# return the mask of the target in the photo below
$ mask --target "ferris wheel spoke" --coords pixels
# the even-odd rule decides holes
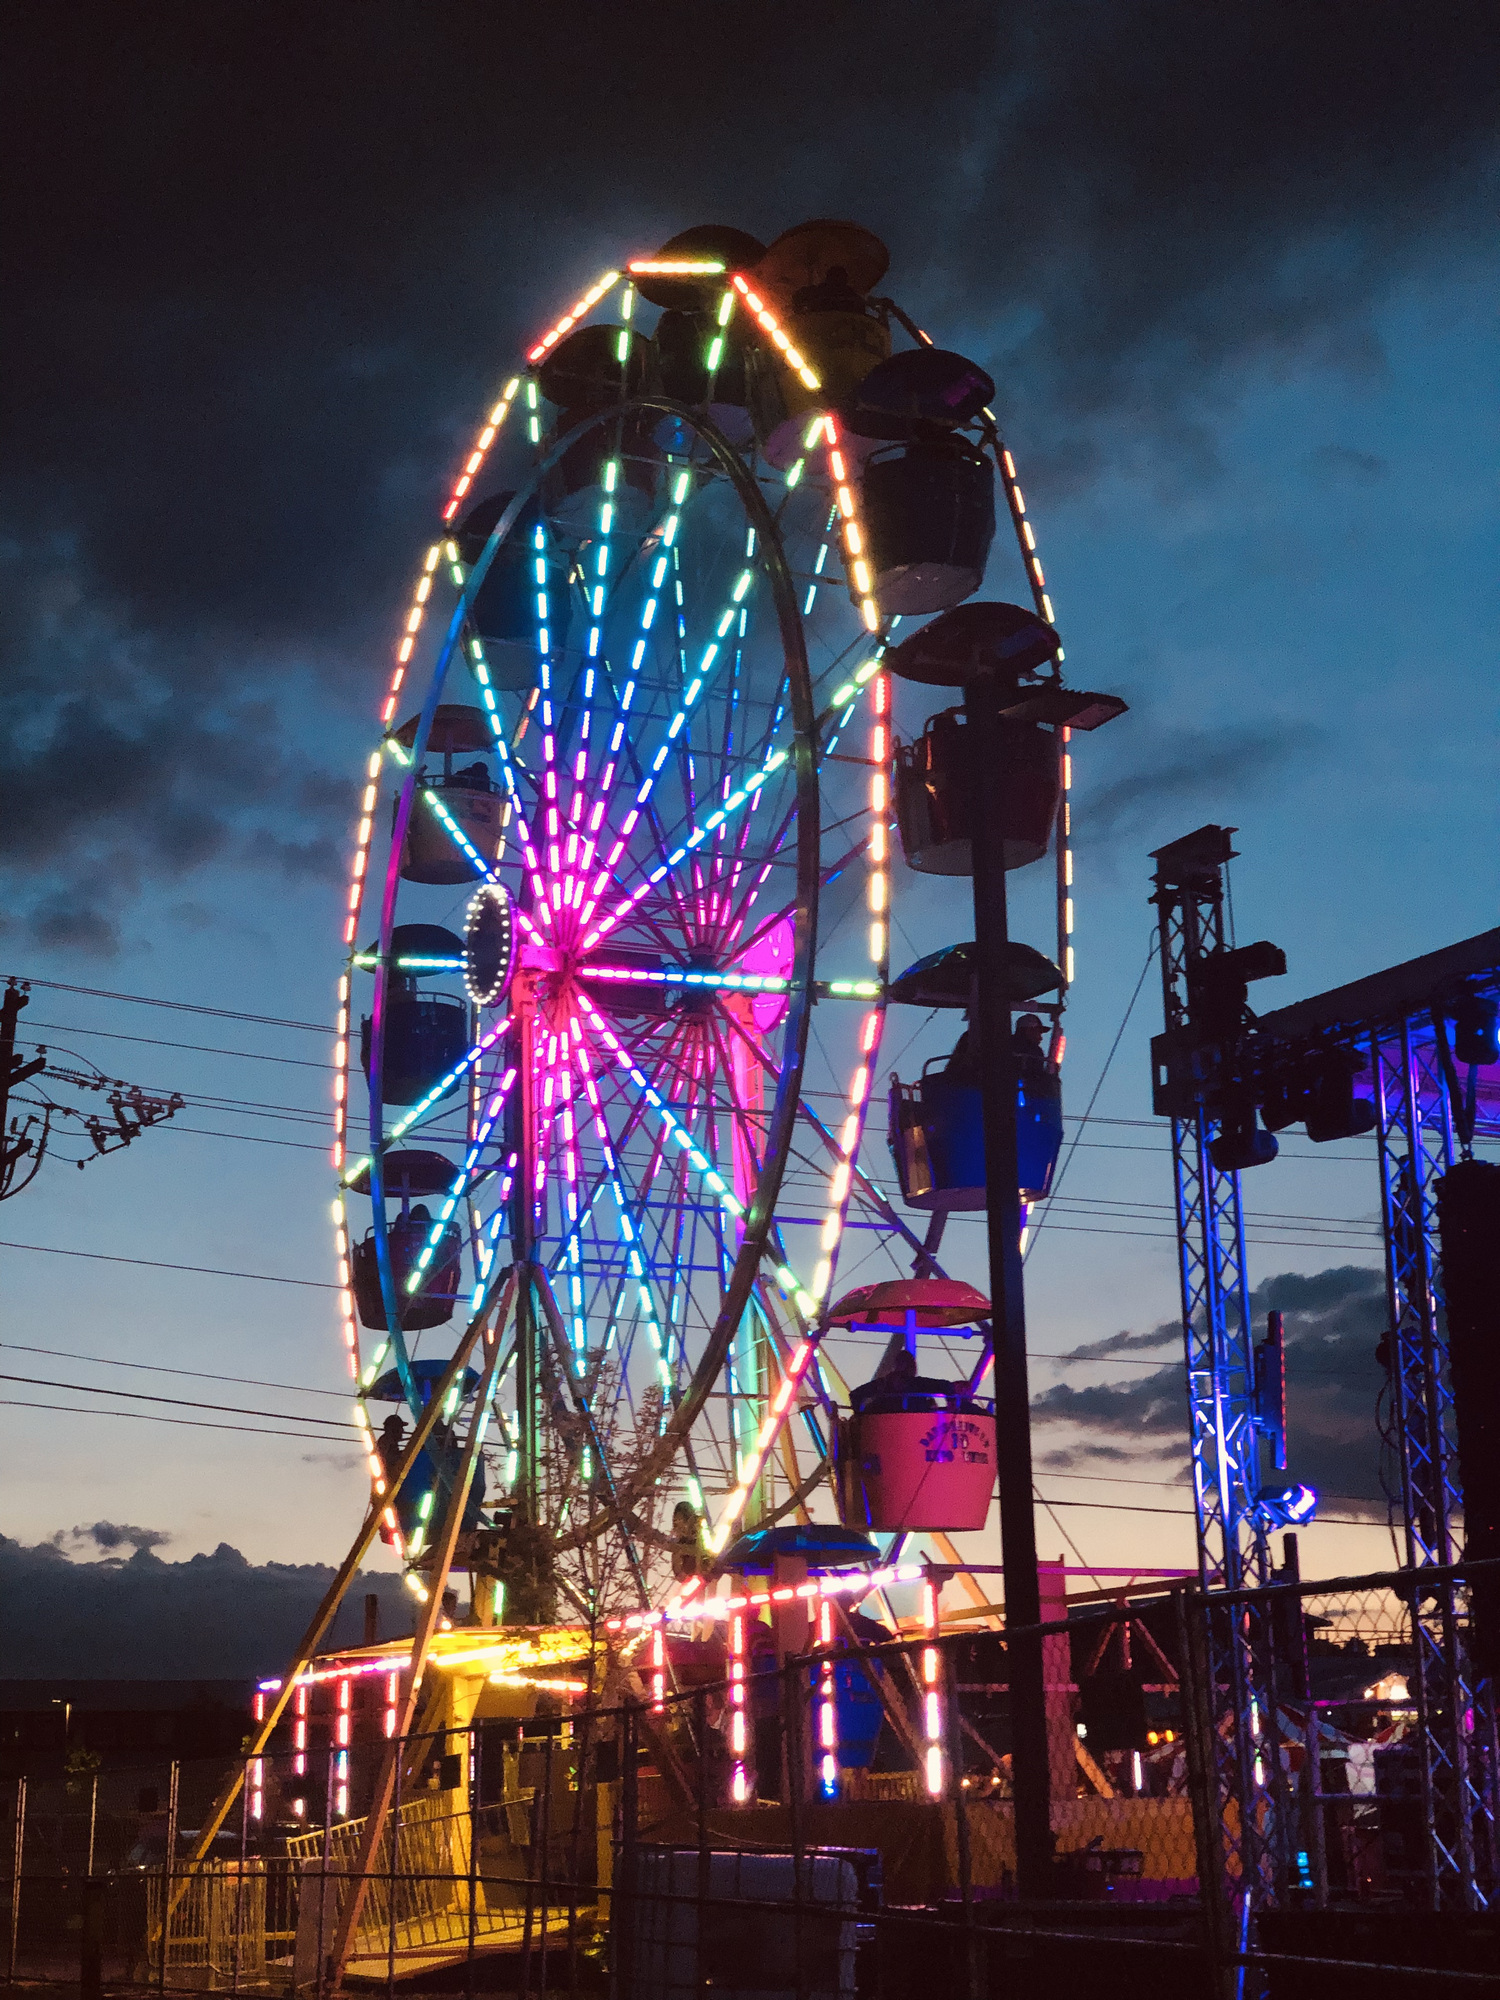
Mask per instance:
[[[584,950],[593,949],[601,939],[619,926],[659,882],[663,881],[684,857],[720,825],[755,799],[760,790],[789,760],[790,751],[779,747],[698,827],[665,859],[658,863],[638,886],[617,902],[601,917],[591,922],[599,898],[592,899],[583,910],[581,923],[590,926],[582,941]],[[602,871],[601,886],[610,880],[612,866]]]
[[[405,1291],[413,1297],[425,1290],[428,1272],[448,1224],[459,1204],[473,1184],[477,1168],[494,1127],[507,1100],[517,1075],[516,1068],[506,1070],[486,1104],[471,1145],[406,1279]]]
[[[649,802],[663,768],[668,764],[673,743],[683,734],[695,708],[711,679],[726,637],[738,618],[740,608],[753,582],[753,571],[744,569],[729,594],[729,603],[718,615],[714,636],[703,649],[695,670],[689,675],[684,664],[685,683],[674,712],[666,723],[664,736],[648,769],[632,751],[639,788],[636,801],[637,810]],[[650,649],[649,632],[657,623],[656,615],[665,578],[672,570],[672,545],[658,557],[652,571],[651,592],[641,613],[641,632],[632,643],[627,691],[621,700],[621,718],[635,693],[638,675]],[[570,817],[575,825],[580,821],[587,762],[585,758],[576,769]],[[618,764],[614,760],[603,772],[596,799],[606,805],[618,773]],[[586,852],[578,873],[585,877],[597,846],[595,841]],[[624,736],[611,736],[610,755],[615,758]],[[618,863],[618,854],[605,872]]]
[[[651,1336],[661,1364],[664,1379],[669,1379],[666,1341],[650,1289],[649,1275],[641,1249],[643,1234],[641,1211],[626,1197],[617,1149],[612,1138],[584,1037],[579,1038],[574,1053],[604,1163],[603,1173],[611,1188],[626,1245],[626,1264],[639,1289],[639,1301],[646,1315]]]
[[[580,993],[580,1002],[589,1017],[593,1032],[645,1100],[653,1115],[703,1179],[718,1205],[737,1219],[743,1216],[744,1206],[724,1179],[717,1166],[700,1148],[653,1084],[645,1075],[587,996]]]
[[[384,1146],[386,1151],[399,1139],[414,1128],[423,1117],[443,1100],[452,1088],[508,1030],[510,1023],[507,1017],[474,1043],[458,1063],[393,1125],[385,1135]],[[347,1187],[369,1170],[371,1158],[367,1155],[344,1168],[341,1183]]]

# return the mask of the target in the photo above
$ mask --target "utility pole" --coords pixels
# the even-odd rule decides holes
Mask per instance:
[[[0,1000],[0,1197],[4,1194],[15,1166],[28,1148],[25,1141],[11,1142],[9,1136],[9,1103],[12,1090],[46,1068],[47,1058],[44,1050],[28,1061],[16,1057],[15,1051],[19,1014],[29,1003],[29,990],[11,978]]]

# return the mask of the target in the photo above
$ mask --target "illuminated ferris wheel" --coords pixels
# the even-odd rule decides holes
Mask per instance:
[[[966,833],[945,776],[945,717],[906,748],[892,741],[887,649],[975,612],[1001,506],[1009,513],[1038,619],[1053,617],[1033,534],[981,369],[933,343],[880,288],[889,262],[879,240],[850,222],[810,222],[764,246],[733,228],[701,226],[603,276],[529,349],[485,418],[420,567],[367,765],[346,919],[337,1047],[336,1218],[346,1343],[376,1492],[440,1383],[445,1402],[420,1464],[385,1513],[385,1531],[419,1590],[432,1562],[431,1525],[477,1402],[484,1438],[456,1544],[456,1565],[505,1584],[510,1614],[536,1621],[597,1609],[613,1575],[637,1595],[670,1553],[680,1574],[739,1530],[809,1505],[835,1460],[841,1377],[816,1344],[836,1311],[840,1254],[856,1228],[860,1286],[939,1276],[940,1217],[977,1201],[959,1072],[885,1092],[877,1069],[888,1004],[964,1005],[966,946],[890,979],[892,848],[918,870],[966,872]],[[1056,853],[1058,956],[1018,962],[1016,997],[1053,1012],[1053,1040],[1038,1056],[1032,1190],[1044,1194],[1059,1131],[1056,1018],[1072,975],[1065,730],[1037,729],[1015,858]],[[453,1374],[456,1340],[483,1323],[472,1366]]]

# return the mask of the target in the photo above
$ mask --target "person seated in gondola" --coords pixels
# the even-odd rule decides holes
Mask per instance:
[[[406,1430],[405,1422],[399,1413],[392,1413],[383,1423],[377,1445],[378,1453],[388,1482],[392,1479],[401,1456]]]
[[[852,1388],[850,1392],[851,1406],[856,1413],[935,1410],[938,1406],[936,1398],[951,1393],[952,1383],[923,1377],[918,1374],[916,1358],[898,1336],[882,1361],[875,1377],[869,1382]]]
[[[957,1382],[940,1382],[936,1376],[920,1376],[916,1370],[916,1358],[900,1334],[896,1334],[871,1382],[861,1382],[847,1394],[855,1416],[875,1416],[896,1410],[937,1410],[939,1397],[946,1405],[958,1388]],[[953,1407],[962,1410],[979,1407],[963,1395]]]
[[[493,788],[490,776],[484,764],[477,761],[461,770],[455,770],[446,781],[447,785],[486,792]]]
[[[1043,1046],[1045,1030],[1041,1017],[1033,1013],[1025,1013],[1017,1019],[1012,1030],[1011,1047],[1021,1077],[1038,1074],[1045,1065]],[[976,1088],[982,1080],[974,1027],[966,1025],[948,1059],[944,1074],[953,1083]]]
[[[832,264],[821,282],[799,288],[793,295],[793,311],[799,314],[825,312],[864,314],[870,311],[867,302],[851,285],[846,267]]]
[[[1035,1073],[1045,1066],[1044,1042],[1045,1028],[1041,1017],[1032,1012],[1020,1015],[1014,1025],[1012,1036],[1012,1049],[1022,1074]]]

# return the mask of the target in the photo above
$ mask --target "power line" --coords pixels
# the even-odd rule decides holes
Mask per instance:
[[[184,1127],[174,1122],[160,1126],[160,1131],[171,1131],[194,1136],[206,1136],[238,1143],[253,1143],[314,1152],[327,1156],[330,1151],[329,1143],[319,1144],[309,1141],[300,1142],[242,1133],[226,1133],[204,1128]]]
[[[1070,1149],[1058,1168],[1056,1185],[1059,1189],[1089,1121],[1144,984],[1157,948],[1155,937],[1149,943],[1142,969],[1093,1089]],[[1024,1249],[1022,1263],[1027,1262],[1040,1240],[1051,1210],[1044,1210]]]
[[[328,1444],[339,1442],[323,1435],[249,1426],[227,1425],[199,1419],[187,1419],[164,1416],[157,1413],[81,1408],[15,1399],[2,1407],[45,1410],[72,1416],[85,1415],[140,1420],[240,1434],[272,1436],[298,1442]],[[1068,1508],[1132,1513],[1187,1520],[1195,1518],[1190,1510],[1165,1508],[1132,1503],[1054,1499],[1039,1495],[1040,1502],[1050,1508]],[[1379,1526],[1377,1522],[1362,1518],[1322,1516],[1318,1525]]]
[[[1047,1467],[1045,1475],[1050,1478],[1065,1478],[1076,1481],[1180,1491],[1186,1490],[1189,1482],[1178,1480],[1152,1480],[1127,1477],[1111,1473],[1089,1474],[1066,1471],[1056,1467]],[[1324,1497],[1354,1504],[1384,1504],[1372,1496],[1351,1495],[1328,1491]]]
[[[0,1239],[0,1248],[56,1255],[93,1261],[106,1261],[148,1268],[157,1268],[265,1282],[275,1282],[306,1288],[340,1290],[340,1286],[330,1281],[313,1281],[271,1274],[249,1273],[211,1267],[204,1267],[48,1246],[39,1246]]]
[[[1371,1242],[1343,1243],[1324,1240],[1310,1242],[1285,1235],[1263,1235],[1251,1236],[1247,1234],[1247,1243],[1254,1247],[1357,1251],[1370,1249]],[[1052,1225],[1053,1229],[1066,1233],[1082,1233],[1100,1236],[1126,1236],[1175,1244],[1175,1233],[1157,1230],[1107,1229],[1059,1222]]]
[[[1117,1503],[1097,1501],[1050,1499],[1038,1495],[1043,1504],[1051,1508],[1061,1507],[1097,1511],[1117,1511],[1168,1517],[1192,1522],[1196,1518],[1191,1510],[1163,1508],[1132,1503]],[[1381,1528],[1384,1524],[1375,1518],[1319,1516],[1313,1525],[1326,1526],[1336,1525]]]
[[[181,1368],[164,1364],[148,1364],[66,1350],[52,1350],[13,1342],[0,1342],[0,1350],[79,1360],[96,1365],[126,1368],[136,1371],[162,1373],[194,1379],[231,1383],[243,1386],[256,1386],[293,1393],[331,1397],[346,1401],[349,1391],[337,1391],[302,1385],[296,1385]]]
[[[268,1430],[263,1427],[228,1425],[200,1419],[185,1419],[166,1416],[153,1412],[130,1412],[84,1407],[80,1408],[16,1399],[0,1407],[6,1408],[46,1410],[75,1416],[84,1415],[150,1421],[184,1427],[204,1428],[241,1434],[272,1436],[305,1443],[334,1444],[341,1442],[322,1435],[284,1430]]]
[[[200,1004],[123,993],[52,981],[15,973],[0,977],[11,977],[28,986],[133,1004],[142,1004],[170,1010],[281,1028],[313,1032],[326,1035],[332,1033],[327,1023],[314,1023],[204,1006]]]
[[[20,1375],[0,1374],[0,1382],[12,1382],[31,1387],[48,1387],[69,1392],[107,1395],[180,1407],[211,1410],[224,1414],[284,1419],[284,1412],[221,1405],[196,1399],[185,1399],[115,1388],[109,1385],[87,1385],[45,1378],[34,1378]],[[360,1428],[348,1419],[335,1419],[299,1414],[295,1421],[354,1430]]]
[[[292,1058],[265,1053],[184,1043],[156,1038],[129,1035],[122,1032],[54,1023],[28,1018],[28,1027],[63,1034],[118,1040],[153,1047],[163,1047],[186,1052],[203,1053],[269,1062],[290,1066],[312,1067],[327,1072],[335,1071],[336,1065],[311,1059]]]

